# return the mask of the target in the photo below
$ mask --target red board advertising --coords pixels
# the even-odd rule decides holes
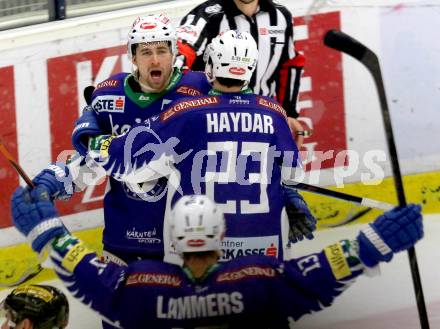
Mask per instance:
[[[14,77],[14,70],[12,66],[0,68],[0,100],[0,123],[1,139],[4,145],[11,154],[16,160],[18,159],[17,148],[17,138],[15,106]],[[12,193],[19,183],[18,175],[5,157],[0,153],[0,184],[1,188],[0,209],[0,228],[6,227],[11,225],[10,216],[10,198]]]
[[[295,18],[295,25],[307,29],[306,38],[296,41],[296,47],[305,54],[306,62],[302,82],[302,90],[299,95],[300,107],[300,115],[315,133],[305,141],[303,151],[308,151],[308,155],[303,157],[307,170],[329,168],[345,165],[347,160],[343,157],[342,163],[336,163],[337,154],[347,149],[346,138],[342,67],[342,54],[323,46],[322,38],[328,29],[340,29],[340,12],[312,15],[307,21],[301,17]],[[65,150],[72,150],[71,137],[74,121],[78,118],[83,86],[91,84],[96,85],[111,75],[122,71],[122,57],[126,55],[126,46],[119,46],[55,57],[47,59],[48,97],[51,138],[51,160],[56,161]],[[13,67],[0,68],[2,101],[0,105],[0,127],[2,136],[13,155],[17,157],[17,139],[15,115],[14,74]],[[74,198],[68,202],[61,202],[57,204],[62,215],[72,214],[101,207],[105,184],[101,184],[98,188],[91,187],[84,193],[76,194]],[[18,176],[3,157],[0,157],[0,180],[4,197],[0,202],[0,227],[10,226],[9,196],[18,183]]]
[[[308,39],[296,41],[296,47],[304,53],[306,60],[303,77],[310,80],[310,90],[302,91],[299,95],[299,102],[307,102],[311,105],[301,109],[300,116],[306,119],[307,123],[312,122],[313,135],[305,140],[303,150],[308,150],[308,155],[302,155],[307,164],[306,170],[331,168],[346,165],[345,157],[338,157],[341,161],[337,162],[337,153],[347,150],[346,136],[342,63],[342,57],[341,53],[325,47],[322,40],[326,32],[331,29],[340,29],[340,12],[335,12],[312,15],[306,23],[305,18],[294,18],[295,25],[306,25],[308,33]]]
[[[114,74],[118,73],[122,71],[121,59],[126,53],[126,46],[119,46],[117,47],[107,48],[48,59],[47,63],[48,69],[49,105],[50,119],[52,160],[55,161],[64,150],[72,150],[71,138],[71,134],[75,121],[78,117],[79,100],[83,95],[78,93],[78,78],[77,67],[82,63],[90,63],[91,70],[89,78],[90,84],[95,85],[102,81],[96,81],[96,77],[101,70],[107,71],[109,75],[99,80],[103,80]],[[83,193],[78,193],[68,202],[60,202],[56,205],[62,215],[70,214],[101,207],[102,203],[100,200],[104,192],[105,183],[95,187],[90,187]],[[109,61],[106,59],[117,57],[117,61]]]

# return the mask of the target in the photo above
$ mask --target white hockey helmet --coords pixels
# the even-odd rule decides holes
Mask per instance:
[[[257,44],[251,34],[247,32],[242,32],[235,30],[230,30],[215,37],[207,47],[204,54],[205,68],[205,72],[210,83],[219,77],[241,80],[249,82],[256,67],[258,56]]]
[[[178,254],[189,252],[196,252],[220,250],[222,240],[224,235],[225,227],[223,214],[214,202],[210,200],[207,196],[201,195],[192,195],[190,196],[184,196],[178,200],[173,209],[171,214],[170,227],[171,240]]]
[[[142,43],[159,42],[163,41],[170,42],[173,55],[177,55],[177,35],[175,30],[171,23],[170,19],[164,14],[153,14],[137,17],[129,31],[128,36],[128,42],[127,46],[128,58],[131,60],[133,54],[132,51],[132,45]]]

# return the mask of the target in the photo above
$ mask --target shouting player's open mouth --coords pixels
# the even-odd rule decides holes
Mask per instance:
[[[153,82],[157,84],[160,84],[162,80],[162,77],[163,75],[161,70],[152,70],[151,72],[150,70],[150,75]]]

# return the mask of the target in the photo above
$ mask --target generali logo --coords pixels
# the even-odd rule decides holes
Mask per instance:
[[[231,67],[229,70],[230,73],[236,75],[241,75],[245,74],[246,70],[243,68],[235,67]]]
[[[144,30],[150,29],[154,29],[157,25],[155,23],[147,22],[146,23],[142,23],[140,26],[141,29],[146,29]]]

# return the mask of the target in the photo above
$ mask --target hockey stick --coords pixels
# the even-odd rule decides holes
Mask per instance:
[[[34,188],[35,186],[32,181],[22,168],[14,158],[10,152],[9,152],[1,138],[0,139],[0,151],[14,168],[23,179],[30,188]]]
[[[388,148],[391,156],[391,162],[395,186],[400,206],[406,206],[406,201],[403,184],[394,138],[389,110],[379,61],[377,55],[358,41],[340,31],[334,30],[329,30],[324,37],[324,44],[329,47],[347,54],[353,57],[364,65],[372,75],[378,94],[382,113]],[[416,298],[421,327],[423,329],[429,329],[429,324],[421,281],[414,246],[408,250],[409,261],[411,269],[412,277]]]
[[[372,210],[374,209],[372,208],[367,208],[356,212],[353,215],[351,211],[348,216],[344,219],[337,223],[331,224],[321,224],[320,227],[323,228],[333,228],[342,226],[350,223],[353,222],[361,217],[365,215]]]
[[[385,210],[385,211],[393,209],[395,205],[373,199],[365,198],[320,187],[303,183],[291,184],[285,184],[286,186],[313,193],[319,194],[337,199],[346,201],[363,206],[369,207],[353,213],[351,213],[345,218],[339,222],[334,224],[324,224],[320,227],[330,228],[342,226],[352,222],[363,216],[369,212],[373,209]]]
[[[10,283],[4,283],[0,282],[0,288],[8,288],[18,286],[23,283],[31,279],[40,273],[43,269],[43,268],[39,263],[35,268],[31,268],[27,270],[22,274],[21,274],[19,278],[14,281]]]
[[[297,183],[293,184],[283,184],[289,187],[314,193],[319,194],[338,199],[354,203],[363,206],[376,209],[383,210],[387,211],[393,209],[395,205],[380,201],[372,199],[357,196],[316,186],[303,183]]]
[[[23,179],[26,183],[31,189],[35,187],[34,183],[32,181],[15,159],[11,153],[7,149],[2,139],[0,137],[0,153],[2,153],[12,166]],[[42,267],[39,263],[35,268],[29,269],[22,274],[18,279],[11,283],[5,284],[0,282],[0,288],[11,287],[17,286],[26,281],[32,278],[38,274],[44,269]]]

